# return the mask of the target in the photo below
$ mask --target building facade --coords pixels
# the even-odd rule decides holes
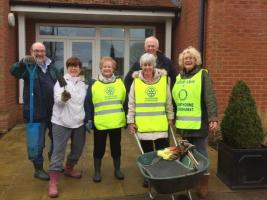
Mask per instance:
[[[5,132],[16,124],[22,122],[21,107],[23,82],[15,80],[9,73],[9,68],[11,64],[29,53],[30,45],[37,40],[44,43],[47,49],[47,54],[59,69],[64,71],[64,64],[67,58],[73,55],[79,57],[83,64],[83,78],[86,80],[98,74],[98,63],[101,56],[113,56],[118,63],[117,74],[125,76],[131,66],[144,51],[143,46],[144,39],[149,36],[154,35],[159,39],[161,50],[176,63],[178,54],[187,46],[194,46],[202,52],[205,66],[209,71],[213,79],[219,106],[219,114],[222,115],[227,103],[229,94],[236,80],[243,79],[248,83],[255,98],[263,122],[267,122],[267,69],[265,65],[267,58],[267,27],[266,2],[259,0],[233,0],[229,1],[213,0],[152,0],[135,1],[131,0],[72,0],[9,0],[0,2],[0,64],[0,97],[0,132]]]

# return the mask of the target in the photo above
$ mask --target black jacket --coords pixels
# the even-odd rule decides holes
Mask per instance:
[[[176,67],[172,64],[171,60],[164,55],[164,54],[159,51],[157,53],[157,63],[156,68],[163,69],[165,69],[167,72],[167,76],[170,77],[171,81],[171,88],[175,82],[177,74],[177,72]],[[134,71],[137,71],[141,69],[139,61],[135,63],[134,64],[129,71],[126,76],[124,81],[126,89],[127,94],[129,93],[131,85],[133,81],[132,75]]]
[[[158,51],[157,52],[157,58],[156,62],[157,62],[156,68],[163,69],[165,69],[167,72],[167,76],[170,77],[171,83],[171,88],[172,88],[176,80],[177,72],[177,70],[175,66],[173,65],[171,60],[165,56],[162,52]],[[141,69],[141,67],[139,61],[137,61],[131,68],[127,74],[124,80],[124,82],[126,90],[126,99],[124,105],[124,110],[126,111],[126,115],[128,111],[128,94],[130,90],[131,84],[132,86],[133,79],[132,75],[134,71],[137,71]]]

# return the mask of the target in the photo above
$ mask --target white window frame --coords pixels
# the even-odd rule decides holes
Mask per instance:
[[[88,40],[92,41],[93,49],[93,62],[92,67],[93,65],[94,70],[92,69],[93,72],[92,77],[96,77],[96,76],[99,72],[99,65],[101,45],[101,40],[114,40],[118,41],[119,40],[124,41],[124,68],[123,72],[124,72],[123,76],[125,77],[131,66],[129,66],[130,64],[130,54],[129,50],[130,46],[129,45],[131,40],[138,41],[139,39],[137,38],[130,38],[130,34],[129,30],[132,29],[138,29],[138,28],[142,29],[151,28],[153,31],[153,35],[155,35],[155,26],[141,26],[107,25],[96,25],[86,24],[88,25],[80,24],[68,24],[46,23],[37,23],[35,28],[36,34],[36,40],[41,42],[44,41],[56,41],[79,40]],[[95,37],[66,36],[62,36],[40,35],[39,32],[39,27],[41,26],[55,26],[78,27],[82,27],[95,28],[96,30],[95,34],[96,33]],[[100,32],[101,28],[119,28],[124,29],[124,38],[106,37],[101,37],[101,36]],[[67,50],[68,52],[67,46],[64,46],[64,63],[66,62],[67,56]],[[140,39],[143,43],[144,39]],[[63,45],[67,45],[67,42],[66,44]]]

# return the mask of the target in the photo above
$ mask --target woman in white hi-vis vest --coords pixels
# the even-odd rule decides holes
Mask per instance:
[[[172,90],[173,98],[176,104],[176,124],[177,132],[180,134],[191,143],[196,146],[196,149],[205,156],[208,157],[207,148],[208,132],[216,129],[218,123],[217,118],[217,107],[216,98],[213,90],[212,81],[206,69],[201,68],[202,63],[200,54],[194,47],[187,47],[179,56],[178,62],[181,69],[180,74],[176,77],[176,81]],[[197,189],[197,193],[199,197],[204,198],[208,195],[208,186],[209,172],[207,171],[199,182]]]
[[[92,79],[89,83],[85,104],[86,120],[88,123],[93,125],[94,135],[94,148],[93,152],[95,173],[93,179],[94,182],[101,182],[101,164],[105,151],[107,136],[109,136],[110,143],[111,155],[113,159],[114,169],[114,175],[116,179],[123,180],[124,176],[120,169],[121,153],[121,128],[126,125],[126,120],[125,113],[123,109],[123,104],[125,100],[126,90],[124,85],[120,77],[116,77],[114,74],[116,67],[116,63],[114,59],[110,57],[102,57],[100,61],[100,72],[96,79]]]
[[[170,91],[169,82],[166,71],[162,69],[155,68],[156,64],[156,57],[152,54],[146,53],[141,56],[140,60],[141,70],[137,71],[133,73],[133,78],[134,80],[131,86],[129,94],[128,110],[127,121],[129,131],[138,135],[142,147],[144,152],[148,152],[164,148],[169,146],[168,137],[168,126],[172,124],[174,117],[173,109],[171,92]],[[148,183],[145,179],[143,186],[147,187]]]

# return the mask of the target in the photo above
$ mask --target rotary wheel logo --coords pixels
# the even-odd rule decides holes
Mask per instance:
[[[154,97],[156,94],[157,93],[156,88],[152,87],[148,87],[150,88],[147,88],[146,92],[147,96],[152,97]]]
[[[183,89],[179,91],[178,96],[179,94],[179,99],[183,101],[184,100],[187,98],[187,91],[184,89]]]
[[[113,87],[107,87],[105,90],[106,94],[109,95],[113,95],[115,90],[114,89]]]

